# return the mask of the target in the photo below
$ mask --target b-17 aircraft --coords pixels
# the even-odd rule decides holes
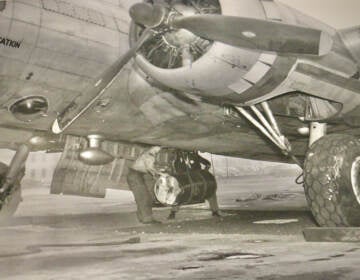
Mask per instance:
[[[0,209],[4,215],[13,213],[20,201],[20,185],[24,170],[24,164],[31,151],[63,152],[55,172],[51,188],[51,193],[103,197],[106,187],[125,188],[127,168],[149,147],[158,146],[185,154],[194,151],[259,160],[295,163],[303,168],[305,193],[314,217],[320,226],[360,226],[360,220],[360,73],[360,27],[337,30],[274,0],[29,0],[0,1],[0,148],[16,150],[15,156],[9,166],[1,165]],[[190,192],[196,192],[201,183],[189,181]]]

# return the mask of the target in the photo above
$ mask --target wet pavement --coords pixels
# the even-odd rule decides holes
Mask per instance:
[[[98,199],[58,196],[49,196],[47,187],[32,183],[27,183],[24,189],[24,200],[15,218],[0,225],[0,279],[257,279],[261,280],[294,279],[360,279],[359,259],[360,255],[360,243],[306,243],[302,232],[305,227],[315,227],[314,222],[307,208],[302,189],[294,183],[292,178],[246,177],[220,180],[219,200],[223,213],[223,218],[213,218],[205,205],[197,205],[182,208],[175,221],[166,221],[169,209],[163,208],[155,210],[155,216],[164,223],[157,225],[142,225],[137,222],[135,216],[135,206],[131,193],[110,191],[107,199]]]

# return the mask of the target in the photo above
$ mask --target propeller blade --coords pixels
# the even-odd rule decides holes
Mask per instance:
[[[137,51],[147,40],[151,38],[154,34],[150,28],[149,28],[144,31],[142,35],[133,47],[124,55],[120,58],[114,63],[96,80],[95,84],[91,86],[78,96],[75,99],[57,118],[53,124],[52,129],[53,133],[58,134],[62,133],[66,129],[77,119],[91,107],[106,91],[114,82],[116,78],[121,71],[128,62],[135,56]]]
[[[321,56],[330,52],[333,44],[333,40],[329,34],[320,30],[292,25],[269,21],[247,18],[229,16],[215,15],[194,15],[192,16],[181,16],[173,18],[170,24],[171,27],[179,29],[183,28],[199,36],[210,40],[217,41],[234,46],[251,49],[288,54],[313,55]]]

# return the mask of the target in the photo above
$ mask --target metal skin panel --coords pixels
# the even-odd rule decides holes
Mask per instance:
[[[190,67],[175,70],[159,69],[148,64],[139,56],[134,63],[129,63],[103,97],[65,133],[84,137],[90,133],[100,134],[112,141],[124,141],[175,147],[188,150],[198,150],[247,158],[286,161],[275,148],[255,132],[247,122],[241,119],[229,120],[224,116],[222,105],[226,103],[241,104],[262,100],[296,90],[306,90],[310,94],[316,93],[324,98],[335,98],[346,95],[344,102],[353,103],[355,94],[347,97],[346,92],[355,90],[345,87],[356,68],[340,40],[336,40],[332,53],[322,58],[304,58],[307,64],[343,79],[336,79],[337,90],[333,91],[334,84],[320,79],[324,73],[316,71],[300,72],[294,71],[298,58],[257,52],[233,47],[216,42],[208,53]],[[129,23],[128,8],[137,1],[91,0],[61,0],[77,8],[76,14],[60,12],[57,5],[52,11],[43,8],[43,2],[39,0],[7,1],[6,8],[0,12],[0,37],[6,37],[16,43],[7,43],[0,46],[0,125],[26,131],[40,130],[50,132],[51,125],[60,112],[110,65],[129,48],[128,39]],[[8,112],[8,107],[21,98],[34,95],[46,97],[50,110],[41,118],[29,123],[21,122]],[[260,1],[248,0],[221,0],[223,14],[265,19],[266,15]],[[295,154],[304,156],[308,140],[298,136],[295,130],[304,124],[297,119],[279,117],[280,126],[293,142]],[[279,7],[279,12],[284,22],[320,28],[334,34],[334,30],[302,15],[274,1]],[[267,71],[261,71],[252,80],[254,84],[241,83],[242,79],[259,61],[268,67]],[[9,133],[11,137],[1,144],[13,147],[24,139],[15,133]],[[103,21],[91,22],[84,12],[92,10],[100,13]],[[17,49],[16,42],[21,42],[21,46]],[[359,133],[355,128],[351,133]]]
[[[253,84],[246,80],[242,78],[241,78],[233,84],[230,85],[229,88],[230,89],[235,92],[240,94],[253,86]]]
[[[282,21],[282,19],[280,11],[277,4],[272,0],[261,0],[262,4],[264,7],[265,12],[266,16],[269,20]]]
[[[264,53],[259,57],[259,61],[260,61],[268,65],[273,65],[277,57],[277,55],[268,53]]]
[[[260,61],[258,61],[251,69],[247,74],[242,77],[245,80],[253,84],[257,83],[270,69],[271,67],[268,65]]]
[[[348,48],[352,56],[357,62],[358,66],[360,66],[360,26],[356,26],[351,28],[340,31],[340,35],[342,39]]]

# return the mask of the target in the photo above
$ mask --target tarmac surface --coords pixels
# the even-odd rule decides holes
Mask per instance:
[[[157,225],[141,225],[136,221],[134,200],[130,192],[109,191],[106,199],[98,199],[49,195],[47,186],[32,182],[25,182],[23,193],[24,200],[16,214],[15,218],[0,225],[0,279],[183,279],[226,279],[289,280],[312,279],[322,280],[343,279],[360,279],[360,243],[307,243],[303,236],[303,228],[316,226],[307,207],[301,186],[296,185],[293,178],[253,177],[244,177],[220,180],[218,195],[223,214],[223,218],[213,218],[205,205],[183,207],[175,221],[168,221],[169,208],[155,209],[155,216],[164,223]]]

